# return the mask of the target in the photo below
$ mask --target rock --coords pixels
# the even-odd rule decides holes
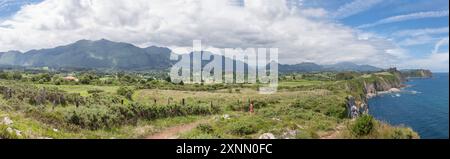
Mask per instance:
[[[58,129],[53,129],[54,132],[58,132]]]
[[[352,118],[356,118],[363,114],[367,114],[369,110],[368,111],[368,106],[366,102],[364,101],[356,101],[356,100],[353,96],[349,96],[345,99],[347,99],[347,102],[346,102],[348,113],[347,111],[348,117]]]
[[[259,139],[276,139],[274,135],[271,133],[265,133],[260,136],[259,135]]]
[[[20,130],[14,129],[16,135],[20,137],[22,136],[22,132]]]
[[[368,93],[366,96],[367,99],[369,99],[373,98],[377,96],[377,94],[373,93]]]
[[[287,139],[295,139],[296,136],[298,132],[297,130],[288,130],[288,131],[283,133],[282,138]]]
[[[368,114],[369,113],[369,109],[368,104],[362,103],[359,110],[360,112],[360,114]]]
[[[390,88],[388,92],[393,93],[401,92],[401,90],[397,88],[391,88],[391,90]]]
[[[224,119],[230,119],[230,115],[229,114],[225,114],[221,117]]]
[[[272,118],[272,120],[277,121],[283,121],[281,119],[277,118]]]
[[[20,136],[18,137],[22,136],[22,132],[20,130],[14,129],[10,127],[9,126],[6,130],[7,132],[12,134],[13,133],[17,135],[15,136]]]
[[[10,125],[14,123],[13,122],[9,117],[4,117],[1,123],[6,125]]]

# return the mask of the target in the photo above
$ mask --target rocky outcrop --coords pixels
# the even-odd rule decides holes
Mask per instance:
[[[1,124],[8,125],[8,126],[14,123],[13,122],[9,117],[4,117],[0,123]]]
[[[266,133],[262,134],[260,137],[259,135],[259,139],[276,139],[274,135],[275,134],[269,133]]]
[[[416,69],[414,70],[402,70],[401,73],[404,78],[429,78],[433,76],[431,71],[429,70],[420,69]]]
[[[369,99],[377,95],[381,92],[393,91],[393,89],[398,89],[402,87],[404,87],[403,86],[400,81],[401,80],[390,81],[380,78],[381,79],[370,83],[368,82],[364,82],[364,85],[363,89],[367,99]]]
[[[3,120],[0,120],[0,139],[10,139],[21,138],[22,136],[22,131],[19,130],[14,128],[13,127],[14,122],[8,117],[6,116],[1,119]]]
[[[356,101],[354,97],[353,96],[349,96],[345,99],[347,100],[346,104],[348,112],[348,117],[352,118],[356,118],[363,114],[367,114],[369,112],[368,105],[364,102],[362,102]]]
[[[369,110],[368,100],[373,97],[379,94],[387,92],[395,92],[400,91],[400,88],[403,87],[402,83],[405,79],[403,74],[395,68],[393,68],[386,70],[387,75],[382,73],[378,74],[374,74],[371,78],[363,78],[358,81],[353,81],[358,83],[358,82],[362,83],[362,89],[362,93],[357,95],[361,98],[355,98],[355,96],[349,96],[346,98],[347,102],[346,101],[348,117],[352,118],[356,118],[364,114],[368,114]],[[361,87],[357,88],[361,89]]]

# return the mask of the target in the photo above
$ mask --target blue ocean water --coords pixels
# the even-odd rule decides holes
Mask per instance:
[[[370,114],[379,120],[384,121],[393,125],[404,125],[413,128],[424,139],[449,139],[449,73],[435,73],[433,78],[425,79],[410,79],[410,81],[405,83],[410,87],[403,89],[401,93],[385,94],[378,96],[369,100]]]

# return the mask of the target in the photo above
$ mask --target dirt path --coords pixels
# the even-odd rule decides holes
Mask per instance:
[[[172,127],[165,129],[160,132],[146,137],[146,139],[176,139],[179,137],[178,134],[189,131],[195,128],[200,124],[208,122],[205,120],[201,120],[192,123],[186,124],[181,125]]]

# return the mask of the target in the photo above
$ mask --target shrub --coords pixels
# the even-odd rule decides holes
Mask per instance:
[[[136,103],[131,103],[133,104],[127,105],[113,104],[109,106],[94,105],[92,106],[80,107],[76,109],[68,109],[65,114],[65,121],[68,123],[80,126],[82,128],[87,128],[93,130],[104,128],[110,128],[114,126],[119,126],[125,124],[136,124],[138,119],[145,119],[150,120],[171,117],[191,115],[206,115],[218,113],[220,109],[206,105],[189,105],[183,106],[179,105],[157,106],[144,105]]]
[[[13,80],[21,80],[22,78],[22,74],[19,72],[14,72],[12,76]]]
[[[216,106],[211,106],[206,104],[188,105],[183,106],[181,105],[176,105],[158,106],[154,105],[152,106],[148,105],[144,105],[136,103],[132,103],[130,108],[135,114],[142,118],[144,118],[149,120],[161,118],[180,116],[193,115],[206,115],[215,114],[219,112],[220,112],[220,108]]]
[[[364,136],[369,134],[373,131],[375,123],[373,117],[369,115],[364,115],[356,119],[355,123],[351,126],[351,131],[353,135],[358,136]]]
[[[359,75],[357,73],[351,72],[342,72],[337,74],[336,75],[336,79],[339,80],[350,80],[355,78]]]
[[[122,124],[126,121],[117,114],[111,111],[104,107],[94,106],[89,107],[91,108],[85,107],[81,107],[67,112],[65,116],[65,119],[68,123],[80,126],[82,128],[87,128],[93,130],[99,129],[102,128],[110,128],[114,126]]]
[[[272,124],[271,121],[266,120],[266,119],[255,116],[243,116],[241,117],[226,121],[225,130],[234,135],[237,135],[242,136],[254,134],[260,131],[261,130],[265,130],[271,126],[273,126],[273,122]]]
[[[207,134],[214,132],[214,131],[211,125],[207,124],[201,124],[197,126],[197,129],[204,133],[208,133]]]
[[[249,109],[250,105],[248,101],[237,101],[239,102],[234,102],[229,105],[228,104],[228,109],[234,111],[245,111],[243,112],[249,111]],[[254,109],[258,109],[268,107],[270,103],[271,104],[275,104],[277,102],[271,101],[263,100],[259,100],[257,101],[253,101],[253,105]]]
[[[338,118],[345,118],[346,116],[346,109],[345,102],[341,100],[342,99],[338,96],[333,95],[331,96],[311,96],[303,98],[298,99],[295,103],[292,104],[292,107],[297,108],[301,108],[324,114],[328,116],[330,116]]]
[[[118,94],[125,97],[130,100],[132,100],[132,96],[134,92],[135,91],[131,88],[127,87],[121,87],[117,90],[117,94]]]
[[[94,89],[86,91],[90,94],[95,94],[104,92],[104,90],[98,89]]]
[[[257,125],[254,123],[242,121],[234,123],[231,126],[230,132],[233,134],[238,135],[247,135],[255,133],[258,131]]]

